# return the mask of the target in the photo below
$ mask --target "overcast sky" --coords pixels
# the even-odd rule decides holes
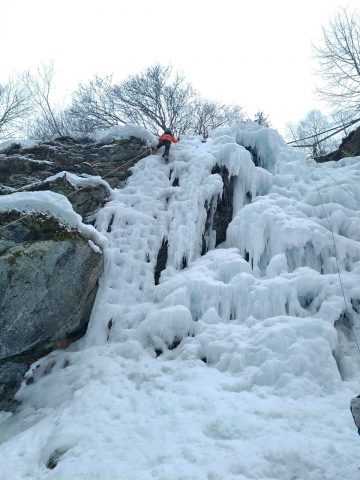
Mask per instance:
[[[317,63],[313,58],[312,42],[317,43],[321,36],[321,27],[327,24],[340,5],[353,10],[357,8],[358,0],[208,0],[182,0],[178,2],[153,0],[34,0],[0,0],[0,32],[1,56],[0,83],[16,71],[35,68],[42,63],[54,62],[56,74],[55,82],[56,92],[64,98],[82,81],[89,79],[96,73],[102,75],[113,73],[120,80],[155,63],[170,64],[184,73],[187,78],[204,96],[221,101],[239,103],[251,117],[259,108],[269,115],[274,127],[282,131],[287,121],[297,121],[314,107],[322,108],[323,104],[318,101],[314,92],[317,78],[313,73]]]

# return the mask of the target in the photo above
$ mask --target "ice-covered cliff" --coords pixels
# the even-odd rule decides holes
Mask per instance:
[[[200,138],[186,137],[171,149],[170,163],[165,166],[160,156],[150,156],[138,161],[125,187],[112,191],[111,200],[96,215],[95,227],[106,240],[104,244],[104,270],[86,336],[65,351],[56,351],[35,364],[27,374],[33,381],[23,385],[17,397],[23,402],[18,414],[2,414],[0,460],[4,478],[25,479],[115,479],[222,480],[226,479],[327,480],[358,478],[358,441],[348,408],[350,397],[358,393],[360,358],[353,333],[360,335],[360,225],[360,162],[358,157],[318,165],[287,146],[274,130],[246,123],[218,131],[204,144]],[[225,241],[219,243],[216,232],[222,207],[230,217]]]

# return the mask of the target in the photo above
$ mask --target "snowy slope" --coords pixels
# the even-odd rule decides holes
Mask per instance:
[[[197,138],[186,138],[172,147],[170,164],[165,166],[159,156],[149,156],[136,164],[125,188],[113,191],[111,201],[98,213],[95,226],[104,238],[105,269],[86,336],[66,351],[56,351],[33,366],[35,383],[23,386],[17,396],[24,403],[18,415],[2,414],[0,461],[3,478],[20,479],[221,480],[225,479],[288,480],[359,479],[358,462],[359,440],[348,408],[350,398],[358,392],[360,355],[347,324],[352,320],[359,337],[360,261],[359,239],[360,169],[359,157],[319,166],[287,146],[275,132],[251,123],[217,131],[205,144]],[[207,215],[204,204],[223,192],[221,177],[210,172],[215,165],[224,165],[235,178],[234,214],[225,243],[201,257],[202,237]],[[168,239],[168,260],[159,285],[154,286],[154,271],[158,253],[164,238]],[[336,268],[339,264],[346,300],[345,304]],[[46,468],[50,458],[56,468]]]

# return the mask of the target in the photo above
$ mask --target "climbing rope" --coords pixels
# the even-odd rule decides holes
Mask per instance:
[[[351,191],[347,190],[337,181],[335,177],[334,177],[322,167],[321,163],[316,162],[318,163],[317,164],[321,169],[324,173],[326,175],[334,181],[341,190],[342,190],[358,204],[359,207],[360,205],[360,201],[356,197]]]
[[[320,190],[316,181],[309,161],[312,157],[308,155],[307,160],[309,166],[312,179],[315,185],[317,191],[319,195],[320,200],[324,214],[327,220],[328,226],[331,233],[335,256],[337,271],[341,288],[342,295],[344,300],[345,310],[350,320],[350,313],[346,299],[344,288],[341,276],[340,271],[338,256],[335,240],[335,236],[329,220],[321,194]],[[351,329],[358,349],[360,355],[360,348],[359,343],[353,326],[350,322]]]
[[[125,163],[118,167],[108,172],[102,177],[103,179],[108,177],[112,174],[118,171],[124,170],[129,164],[140,158],[143,153],[149,149],[147,147],[143,147],[140,153],[136,156],[132,158]],[[0,227],[0,231],[26,218],[35,212],[29,212],[16,219]],[[52,202],[54,204],[58,203],[64,200],[64,198],[68,198],[74,195],[83,190],[88,188],[88,184],[83,187],[79,188],[67,195],[63,195],[62,198]],[[21,190],[23,191],[24,186]],[[16,193],[15,191],[11,193]]]
[[[326,217],[329,229],[331,233],[335,257],[338,276],[345,307],[345,311],[350,319],[350,314],[346,299],[344,288],[341,276],[340,271],[338,256],[336,246],[334,233],[322,199],[321,193],[313,174],[309,161],[313,156],[307,156],[307,162],[310,167],[311,176],[317,190],[325,217]],[[341,128],[336,130],[338,127],[331,128],[320,133],[318,135],[324,134],[334,130],[336,131],[331,134],[321,139],[316,142],[318,144],[333,136],[343,130],[347,127],[356,123],[360,121],[360,119],[356,119]],[[324,173],[330,177],[343,191],[359,204],[359,200],[353,194],[353,193],[343,188],[343,186],[319,164],[318,164]],[[359,342],[356,335],[354,328],[352,324],[350,324],[351,329],[359,352],[360,354],[360,349]],[[301,141],[316,137],[313,135],[311,136],[302,138],[288,143],[289,144],[295,143]],[[311,145],[293,145],[296,147],[314,147],[315,143]]]

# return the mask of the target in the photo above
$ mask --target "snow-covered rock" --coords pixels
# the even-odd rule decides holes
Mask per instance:
[[[97,289],[97,283],[103,268],[103,257],[101,252],[96,252],[80,234],[75,230],[59,224],[55,218],[31,214],[16,223],[21,213],[13,211],[0,213],[0,227],[13,223],[1,231],[0,250],[0,409],[11,410],[16,406],[12,399],[31,363],[42,357],[50,351],[82,336],[86,330]]]
[[[63,171],[78,175],[101,176],[112,187],[116,186],[131,174],[129,168],[139,160],[149,154],[150,148],[140,134],[136,137],[130,137],[131,133],[136,135],[136,130],[128,128],[122,135],[114,139],[114,135],[102,136],[102,142],[98,143],[94,141],[80,141],[67,137],[63,137],[52,141],[29,145],[23,145],[19,143],[11,144],[6,143],[0,151],[0,188],[5,186],[17,189],[35,184]]]

